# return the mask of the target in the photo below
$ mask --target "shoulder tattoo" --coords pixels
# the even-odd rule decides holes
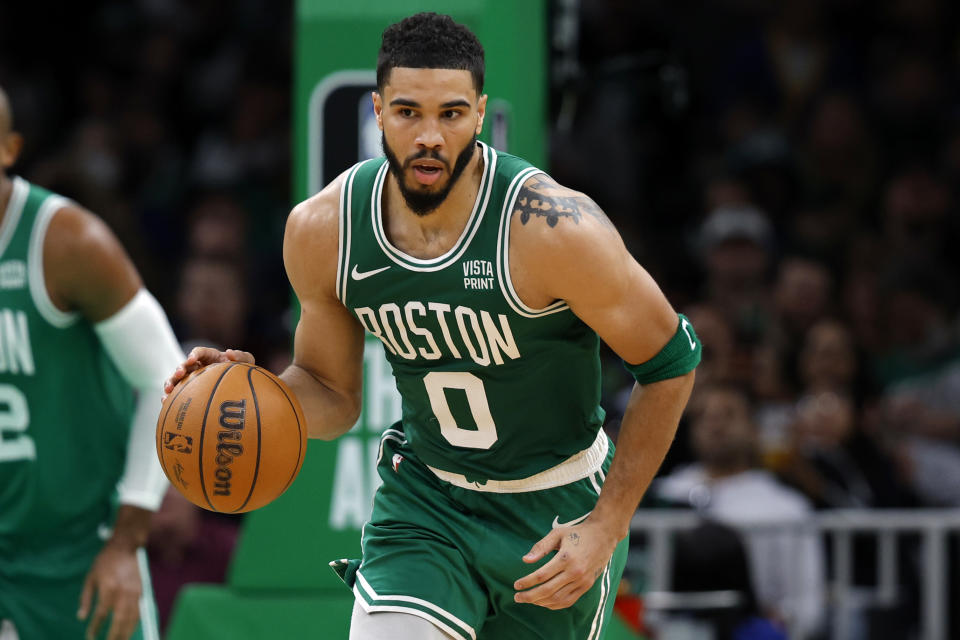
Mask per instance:
[[[613,225],[598,205],[589,197],[562,187],[552,180],[539,176],[527,181],[522,187],[516,199],[513,214],[519,214],[521,223],[526,224],[535,216],[544,218],[550,227],[555,227],[561,219],[571,219],[576,225],[585,214],[591,216],[613,230]]]

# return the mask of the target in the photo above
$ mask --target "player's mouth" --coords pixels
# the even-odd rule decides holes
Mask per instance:
[[[442,162],[432,160],[422,160],[413,162],[412,167],[415,179],[421,184],[429,186],[433,184],[438,180],[445,168]]]

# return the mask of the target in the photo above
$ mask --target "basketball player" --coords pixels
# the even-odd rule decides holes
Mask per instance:
[[[356,595],[351,640],[601,638],[606,626],[625,559],[628,528],[636,506],[668,449],[691,388],[701,348],[688,321],[674,311],[650,276],[632,259],[611,223],[589,197],[561,186],[531,164],[477,142],[485,111],[483,49],[473,33],[444,15],[417,14],[385,29],[378,61],[378,89],[372,97],[386,157],[359,163],[292,211],[283,248],[287,273],[302,305],[293,364],[282,375],[303,405],[312,438],[332,439],[352,428],[360,409],[363,330],[383,341],[403,402],[403,420],[384,432],[378,468],[384,483],[376,495],[372,520],[364,527],[362,561],[332,563]],[[601,427],[598,334],[623,358],[638,381],[623,421],[616,456]],[[188,372],[215,361],[254,361],[248,352],[197,348],[169,379],[166,392]]]
[[[0,88],[0,352],[0,638],[30,640],[159,638],[143,550],[151,512],[158,507],[167,485],[155,453],[154,433],[164,375],[183,358],[163,311],[147,290],[117,239],[100,219],[69,201],[5,172],[16,162],[23,139],[13,131],[10,104]]]

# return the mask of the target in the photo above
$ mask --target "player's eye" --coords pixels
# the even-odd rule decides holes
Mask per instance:
[[[400,108],[399,113],[402,117],[407,118],[411,117],[416,113],[410,108]]]
[[[456,118],[462,114],[456,110],[447,110],[442,114],[445,119],[451,120]]]

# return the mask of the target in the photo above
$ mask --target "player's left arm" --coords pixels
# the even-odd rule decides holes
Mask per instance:
[[[527,182],[518,199],[511,230],[511,265],[522,265],[521,285],[529,299],[541,307],[555,299],[565,300],[573,312],[594,330],[626,363],[638,366],[650,382],[634,386],[620,429],[615,456],[596,505],[588,518],[579,525],[554,529],[531,549],[523,561],[536,562],[552,550],[558,551],[542,568],[516,581],[517,600],[555,609],[571,606],[601,575],[617,544],[627,536],[633,514],[671,444],[694,382],[693,368],[698,360],[699,346],[688,324],[683,323],[651,276],[630,255],[620,237],[600,208],[587,196],[560,186],[551,179],[540,175]],[[511,267],[512,275],[521,270]]]
[[[43,263],[48,295],[55,306],[62,311],[78,313],[91,323],[103,346],[123,377],[137,390],[137,403],[128,441],[124,472],[120,482],[120,505],[111,537],[95,560],[86,578],[79,605],[78,618],[85,619],[92,614],[87,632],[94,636],[109,614],[113,617],[108,640],[127,640],[138,625],[141,583],[137,552],[146,542],[151,515],[159,506],[168,485],[156,456],[154,435],[156,419],[161,407],[162,386],[167,373],[184,358],[164,312],[153,296],[146,290],[136,269],[118,239],[101,219],[77,206],[69,205],[60,209],[51,220],[44,243]]]

